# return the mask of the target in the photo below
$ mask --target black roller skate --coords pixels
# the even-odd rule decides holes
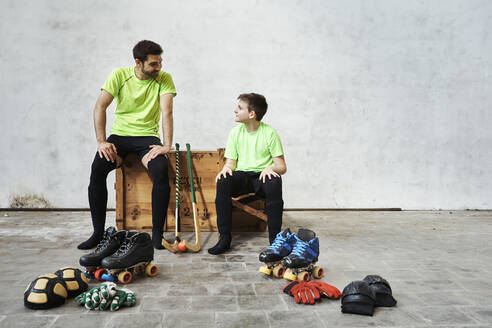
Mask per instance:
[[[290,254],[296,241],[294,236],[291,232],[289,228],[288,228],[283,231],[277,234],[276,238],[272,244],[264,251],[260,253],[259,258],[260,261],[266,263],[259,268],[259,272],[269,275],[273,274],[273,276],[279,278],[283,277],[285,271],[285,267],[281,263],[285,256]]]
[[[85,275],[88,278],[99,280],[101,281],[102,279],[101,275],[104,273],[104,269],[101,269],[101,261],[106,257],[111,255],[117,251],[123,242],[126,235],[126,231],[117,231],[116,228],[111,226],[106,229],[100,242],[92,253],[86,254],[80,257],[79,261],[80,265],[86,267]]]
[[[310,273],[313,277],[318,279],[322,277],[324,272],[322,268],[314,265],[318,260],[319,252],[319,240],[315,233],[312,230],[300,228],[297,235],[294,235],[295,240],[295,244],[291,254],[284,258],[283,264],[287,269],[283,276],[285,279],[292,280],[301,280],[306,281],[310,280]]]
[[[154,249],[150,235],[148,233],[135,231],[128,231],[125,239],[121,246],[114,254],[103,259],[101,265],[105,270],[105,274],[102,274],[102,279],[109,281],[118,281],[125,284],[130,283],[134,274],[145,273],[152,277],[158,274],[158,268],[155,264],[151,264],[154,253]]]

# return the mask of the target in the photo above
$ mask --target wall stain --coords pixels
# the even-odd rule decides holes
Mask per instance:
[[[9,206],[11,208],[53,208],[52,204],[41,195],[33,194],[25,194],[21,195],[11,195],[9,201],[10,201]]]

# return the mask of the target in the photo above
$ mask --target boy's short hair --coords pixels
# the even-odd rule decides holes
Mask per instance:
[[[154,55],[161,55],[163,51],[160,45],[152,41],[146,40],[142,40],[135,45],[133,49],[133,55],[134,59],[138,59],[144,63],[146,59],[147,61],[147,57],[149,54]]]
[[[267,110],[268,106],[266,99],[263,95],[255,93],[249,93],[245,94],[240,94],[237,99],[240,100],[244,101],[248,103],[248,110],[249,112],[254,111],[256,115],[256,119],[257,121],[261,121]]]

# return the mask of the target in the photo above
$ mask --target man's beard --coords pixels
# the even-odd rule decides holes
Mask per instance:
[[[142,72],[147,76],[151,78],[155,78],[154,79],[158,77],[159,71],[147,71],[143,69],[142,68]]]

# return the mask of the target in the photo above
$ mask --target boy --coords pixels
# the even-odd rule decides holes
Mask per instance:
[[[238,95],[238,104],[235,110],[235,121],[241,123],[230,132],[227,143],[225,154],[226,162],[223,168],[216,178],[217,185],[216,196],[217,223],[220,236],[218,243],[207,251],[214,255],[223,253],[230,248],[231,238],[232,206],[231,198],[244,194],[254,192],[266,198],[266,209],[268,220],[268,228],[270,245],[274,240],[277,233],[281,232],[283,207],[282,190],[282,181],[280,176],[286,173],[286,165],[283,154],[283,150],[279,136],[273,128],[261,121],[267,110],[268,105],[264,96],[254,93]]]

